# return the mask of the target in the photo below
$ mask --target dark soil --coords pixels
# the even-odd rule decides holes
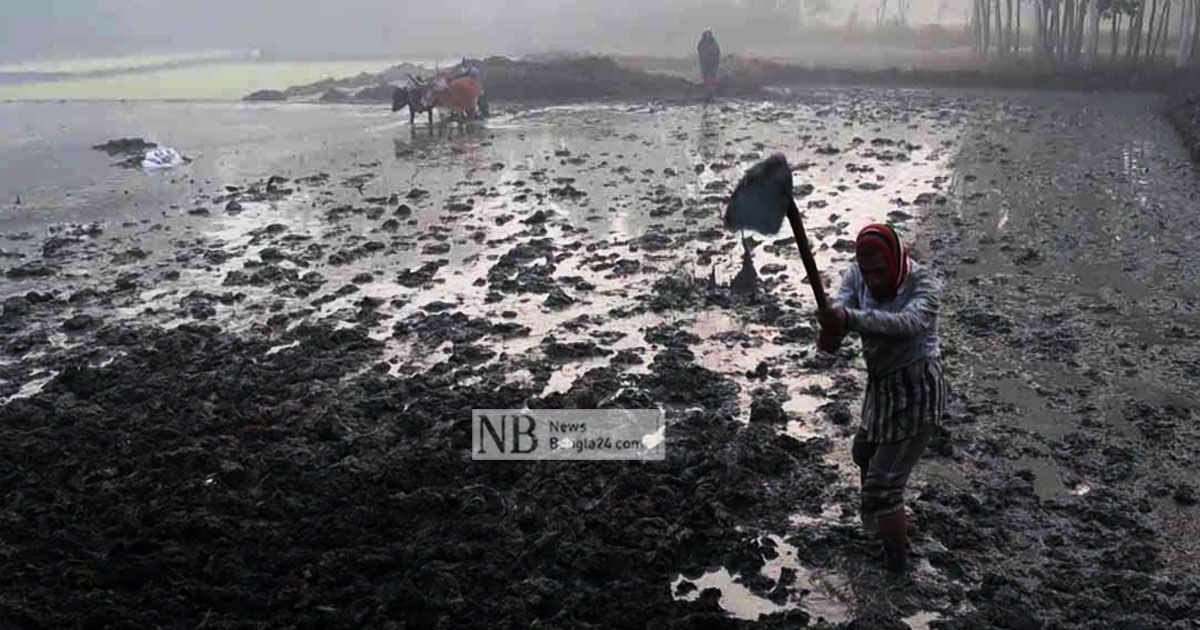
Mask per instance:
[[[1172,494],[1195,478],[1191,461],[1198,455],[1197,399],[1188,380],[1171,367],[1197,354],[1196,340],[1173,331],[1172,320],[1192,321],[1194,305],[1161,311],[1157,306],[1200,291],[1200,275],[1175,252],[1190,238],[1184,232],[1191,219],[1178,200],[1196,196],[1200,181],[1176,152],[1154,156],[1135,171],[1112,169],[1123,158],[1104,130],[1119,119],[1109,115],[1066,121],[1028,111],[1010,111],[999,124],[1009,131],[979,136],[959,152],[961,182],[952,205],[926,213],[920,231],[931,262],[949,278],[944,304],[945,346],[955,388],[948,453],[974,461],[968,492],[955,500],[938,493],[914,506],[923,513],[921,527],[950,547],[970,547],[980,560],[974,567],[980,587],[969,596],[978,610],[960,619],[968,627],[1193,627],[1200,615],[1193,511]],[[1095,194],[1096,169],[1106,168],[1104,177],[1118,186],[1154,172],[1185,172],[1178,181],[1150,188],[1135,211],[1117,196],[1095,195],[1089,205],[1057,202]],[[1097,139],[1088,149],[1097,160],[1086,164],[1065,159],[1074,149],[1046,144],[1035,135],[1060,133],[1066,127]],[[1160,124],[1123,133],[1172,141]],[[984,188],[1004,192],[962,203]],[[1164,319],[1143,319],[1141,312],[1169,313]],[[1113,233],[1115,248],[1095,234]]]
[[[702,570],[712,558],[747,553],[731,522],[777,524],[788,510],[817,501],[832,474],[821,460],[829,444],[797,440],[728,420],[729,389],[700,384],[720,380],[681,357],[656,360],[645,377],[632,377],[601,370],[552,400],[539,400],[528,388],[506,385],[502,367],[481,370],[473,387],[436,374],[399,378],[353,372],[378,359],[379,345],[359,330],[305,325],[274,341],[298,344],[269,356],[270,340],[224,334],[212,326],[184,325],[172,331],[114,325],[99,332],[97,347],[125,353],[105,368],[67,367],[37,397],[8,405],[0,454],[13,468],[3,477],[5,590],[0,617],[6,627],[145,627],[167,623],[190,627],[528,627],[536,618],[560,627],[643,627],[646,618],[659,619],[658,627],[733,626],[710,607],[673,601],[664,586],[680,571]],[[663,465],[617,466],[584,463],[493,465],[469,461],[470,408],[564,407],[607,397],[613,407],[638,407],[662,398],[710,411],[674,415],[669,447],[679,454]]]
[[[144,154],[146,150],[159,146],[155,143],[146,141],[141,138],[120,138],[118,139],[111,139],[101,144],[93,145],[93,149],[105,152],[111,156],[136,154],[140,156]]]
[[[1200,80],[1193,79],[1183,82],[1172,90],[1166,106],[1166,116],[1178,132],[1183,142],[1188,148],[1194,161],[1200,164]]]

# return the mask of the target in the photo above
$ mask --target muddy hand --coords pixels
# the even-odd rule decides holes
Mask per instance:
[[[836,307],[835,308],[823,309],[817,311],[817,318],[822,330],[828,331],[832,334],[838,336],[844,336],[846,333],[846,312],[844,308]]]
[[[846,315],[844,309],[838,308],[819,310],[817,316],[820,327],[818,336],[817,345],[819,351],[832,354],[838,350],[846,334]]]

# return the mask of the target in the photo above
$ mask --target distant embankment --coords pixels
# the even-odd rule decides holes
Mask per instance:
[[[0,72],[0,85],[9,85],[60,80],[71,78],[71,74],[58,72]]]
[[[266,101],[311,100],[317,98],[324,102],[390,102],[391,94],[390,83],[398,83],[406,80],[409,74],[424,75],[429,73],[424,67],[408,64],[398,64],[380,73],[370,73],[364,72],[354,76],[337,79],[329,78],[314,83],[289,87],[281,90],[271,89],[258,90],[244,97],[244,101]]]
[[[975,69],[848,69],[808,67],[796,64],[730,56],[722,62],[722,80],[719,96],[748,96],[761,94],[767,86],[830,85],[868,85],[898,87],[1004,88],[1014,89],[1159,92],[1169,94],[1167,115],[1196,159],[1200,162],[1200,82],[1194,74],[1169,68],[1110,68],[1059,70],[1013,67],[994,67]],[[490,101],[560,102],[588,100],[689,99],[702,95],[701,89],[691,79],[694,61],[684,58],[616,58],[596,55],[545,60],[513,60],[500,56],[477,61]],[[336,103],[389,103],[393,85],[407,81],[408,74],[429,75],[428,68],[402,64],[377,74],[363,73],[351,78],[325,80],[284,90],[261,90],[245,97],[252,101],[317,100]]]
[[[1169,68],[1146,68],[1135,70],[1124,68],[1107,68],[1059,70],[1030,67],[997,66],[993,67],[950,69],[848,69],[813,67],[763,60],[746,59],[738,61],[735,72],[747,82],[781,86],[804,84],[845,85],[872,85],[916,87],[941,87],[1097,91],[1139,91],[1166,92],[1178,83],[1182,76],[1180,71]]]
[[[926,87],[985,87],[1029,89],[1168,92],[1180,83],[1181,72],[1167,68],[1132,71],[1124,68],[1081,70],[1049,70],[1003,67],[972,69],[861,69],[810,67],[797,64],[730,56],[723,61],[721,95],[732,96],[757,94],[766,86],[823,85],[868,85]],[[690,79],[695,72],[694,60],[683,58],[615,58],[600,55],[533,61],[493,57],[478,61],[489,97],[493,100],[570,101],[593,99],[687,98],[699,95],[699,89]],[[247,96],[247,100],[318,99],[323,102],[377,103],[390,102],[391,86],[406,81],[408,74],[429,75],[428,69],[403,64],[377,74],[364,73],[350,78],[332,79],[284,90],[263,90]]]
[[[542,61],[513,60],[503,57],[493,57],[477,61],[489,100],[544,101],[569,101],[611,99],[663,99],[686,98],[700,94],[700,87],[682,76],[644,71],[625,67],[612,57],[586,56]],[[410,66],[397,66],[379,74],[363,74],[348,79],[329,80],[279,91],[263,90],[247,96],[245,100],[277,100],[318,98],[322,102],[370,103],[391,102],[391,84],[399,84],[407,80],[408,74],[429,75],[428,70]],[[747,94],[756,91],[759,86],[747,84],[733,75],[722,85],[722,92],[731,95]]]
[[[236,53],[221,53],[217,54],[184,55],[142,58],[86,60],[75,62],[30,62],[25,68],[21,64],[9,65],[0,70],[0,85],[9,85],[99,78],[202,66],[219,63],[249,60],[250,56]]]

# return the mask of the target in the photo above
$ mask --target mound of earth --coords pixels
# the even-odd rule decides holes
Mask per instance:
[[[1185,145],[1187,146],[1194,161],[1200,162],[1200,84],[1196,84],[1190,89],[1183,89],[1178,91],[1169,98],[1166,111],[1167,118],[1176,129]]]
[[[615,58],[603,56],[588,56],[542,60],[514,60],[504,57],[495,56],[482,60],[472,60],[479,67],[489,99],[533,101],[571,101],[599,99],[682,98],[701,95],[699,86],[682,76],[644,71],[623,66]],[[381,74],[361,74],[350,79],[326,80],[312,84],[288,88],[283,94],[287,97],[310,97],[319,95],[322,102],[385,103],[391,100],[391,85],[407,80],[408,73],[428,75],[427,71],[398,65]],[[721,88],[723,93],[748,93],[756,91],[758,84],[738,77],[730,77]]]
[[[158,147],[156,143],[147,141],[141,138],[119,138],[117,139],[111,139],[101,144],[93,145],[93,149],[105,152],[111,156],[136,154],[141,155],[147,150]]]
[[[258,90],[246,96],[241,100],[252,102],[259,102],[282,101],[287,100],[287,94],[278,90]]]

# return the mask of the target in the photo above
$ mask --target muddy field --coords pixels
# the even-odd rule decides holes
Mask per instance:
[[[1200,374],[1200,279],[1189,260],[1200,179],[1152,96],[842,89],[783,91],[776,100],[674,105],[629,104],[520,109],[453,137],[398,126],[329,164],[298,163],[273,175],[242,180],[233,168],[191,183],[175,202],[117,221],[16,224],[0,241],[4,259],[0,409],[0,627],[761,628],[1194,628],[1200,616],[1195,378]],[[815,354],[811,299],[790,239],[729,234],[719,229],[724,200],[744,167],[776,150],[800,165],[796,191],[829,285],[851,259],[848,240],[861,225],[887,216],[917,242],[915,254],[947,277],[942,327],[953,396],[950,417],[916,472],[911,494],[916,569],[904,580],[884,576],[876,546],[857,526],[857,476],[847,454],[865,376],[853,342],[834,358]],[[473,462],[469,456],[471,408],[665,408],[669,419],[665,462]],[[203,159],[168,176],[187,180]]]

